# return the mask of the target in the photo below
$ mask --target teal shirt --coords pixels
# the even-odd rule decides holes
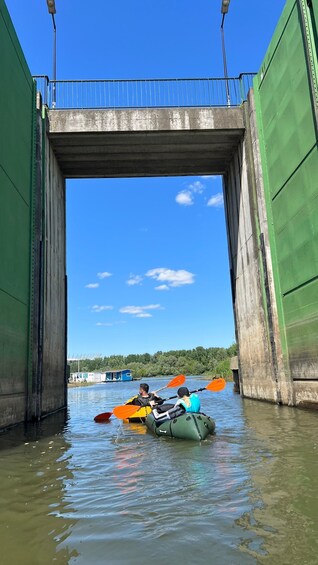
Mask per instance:
[[[185,402],[181,399],[179,400],[177,404],[183,404],[181,405],[185,408],[186,412],[200,412],[200,400],[197,394],[191,394],[189,398],[190,402],[190,406],[187,406]]]

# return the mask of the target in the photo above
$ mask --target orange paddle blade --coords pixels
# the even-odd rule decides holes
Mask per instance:
[[[105,412],[107,413],[102,413],[94,417],[94,421],[99,423],[102,422],[108,421],[112,414],[112,412]]]
[[[120,405],[122,406],[117,406],[113,409],[113,413],[117,418],[122,419],[126,419],[130,417],[134,414],[138,412],[140,406],[130,405]]]
[[[161,388],[154,391],[152,392],[155,394],[160,391],[166,388],[171,388],[175,387],[180,386],[185,383],[186,377],[183,375],[179,375],[175,377],[168,383],[168,384]]]
[[[183,385],[186,379],[186,378],[184,375],[180,374],[171,380],[166,386],[166,388],[172,388]]]
[[[218,392],[224,389],[226,385],[226,381],[222,378],[217,378],[212,381],[205,387],[206,389],[214,392]]]

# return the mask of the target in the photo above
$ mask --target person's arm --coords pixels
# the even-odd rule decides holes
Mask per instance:
[[[164,401],[163,399],[156,394],[155,393],[151,393],[151,398],[149,402],[150,406],[153,407],[156,405],[159,405],[163,403]]]
[[[153,410],[153,414],[156,420],[167,419],[171,419],[178,415],[178,416],[183,414],[186,410],[183,404],[177,402],[176,404],[164,412],[160,412],[160,413],[155,409]]]
[[[179,406],[183,408],[185,411],[186,409],[186,407],[183,399],[181,398],[180,398],[176,401],[175,406],[175,407]]]
[[[154,398],[156,403],[157,404],[161,405],[164,401],[164,399],[163,399],[159,396],[156,394],[154,394]]]

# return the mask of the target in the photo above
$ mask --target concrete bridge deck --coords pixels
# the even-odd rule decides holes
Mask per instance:
[[[50,142],[58,161],[62,174],[67,178],[136,177],[211,174],[222,174],[227,170],[244,131],[243,111],[241,107],[229,108],[181,108],[82,110],[52,110],[48,111]]]

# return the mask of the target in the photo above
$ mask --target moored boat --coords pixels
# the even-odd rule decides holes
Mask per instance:
[[[110,382],[114,383],[115,382],[121,382],[132,381],[133,379],[132,374],[130,369],[124,369],[120,370],[116,370],[106,371],[104,374],[103,372],[104,378],[103,382],[107,383]]]
[[[156,420],[152,413],[148,414],[145,420],[145,423],[148,429],[157,436],[166,436],[180,439],[193,440],[199,441],[204,440],[207,436],[215,431],[215,421],[208,416],[202,413],[194,413],[186,412],[174,418],[163,421]]]

